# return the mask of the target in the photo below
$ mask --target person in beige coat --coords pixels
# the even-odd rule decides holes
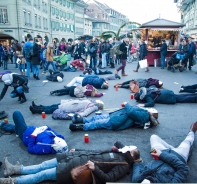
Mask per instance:
[[[23,49],[20,45],[16,45],[15,50],[16,48],[15,56],[17,56],[18,57],[16,63],[17,61],[17,63],[19,67],[19,69],[21,73],[21,75],[25,75],[25,67],[26,61],[23,54]]]
[[[47,71],[50,64],[51,64],[53,68],[54,71],[56,71],[56,69],[55,65],[53,61],[53,43],[51,42],[49,42],[47,46],[46,55],[47,64],[46,65],[42,74],[45,74],[46,73],[46,69]]]

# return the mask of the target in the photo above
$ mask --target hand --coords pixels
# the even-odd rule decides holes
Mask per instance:
[[[69,151],[70,153],[75,152],[75,149],[72,149]]]
[[[139,104],[136,106],[143,107],[144,107],[144,104]]]
[[[93,171],[95,168],[95,166],[93,162],[89,161],[84,165],[88,166],[89,169]]]
[[[32,134],[30,135],[36,136],[41,133],[45,131],[48,127],[47,126],[44,126],[36,128]]]
[[[129,102],[123,102],[124,106],[125,105]]]
[[[162,152],[159,150],[155,149],[155,151],[151,153],[151,155],[159,157]]]
[[[104,95],[107,93],[102,93]]]

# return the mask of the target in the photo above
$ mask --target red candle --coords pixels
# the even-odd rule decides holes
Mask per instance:
[[[118,91],[118,87],[116,87],[116,91]]]
[[[7,123],[8,123],[8,119],[4,119],[4,122]]]
[[[45,119],[46,117],[46,116],[45,112],[42,112],[42,118]]]
[[[130,97],[132,99],[134,99],[134,95],[132,93]]]
[[[122,103],[121,105],[123,109],[125,107],[126,106]]]
[[[154,160],[159,160],[159,157],[154,155],[152,155]],[[157,150],[153,149],[149,152],[152,153],[156,153],[156,151]]]
[[[87,143],[89,142],[89,136],[90,135],[86,134],[84,136],[84,142]]]

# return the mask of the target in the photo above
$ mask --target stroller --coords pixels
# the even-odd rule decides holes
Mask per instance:
[[[54,56],[53,59],[55,61],[55,65],[58,70],[58,67],[60,71],[67,66],[67,61],[68,63],[69,59],[68,55],[64,52],[61,52],[63,53],[59,56]]]
[[[183,61],[185,57],[185,54],[181,52],[177,52],[172,55],[170,60],[168,61],[168,65],[167,69],[172,72],[175,72],[176,68],[177,69],[181,72],[183,72],[184,68]]]

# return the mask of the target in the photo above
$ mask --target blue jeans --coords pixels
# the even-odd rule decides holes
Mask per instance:
[[[15,68],[18,68],[18,64],[16,62],[18,57],[14,55],[14,60]]]
[[[102,68],[105,68],[107,65],[106,57],[106,53],[102,53]]]
[[[26,60],[27,72],[26,70],[26,75],[30,80],[30,74],[31,66],[31,62]]]
[[[51,64],[53,68],[53,71],[56,71],[56,69],[55,65],[53,61],[48,62],[50,61],[48,61],[44,69],[44,73],[47,69],[48,70],[49,65]]]
[[[58,163],[56,158],[50,160],[40,163],[42,164],[37,165],[27,166],[22,166],[20,174],[25,176],[22,176],[16,177],[16,183],[19,184],[34,184],[39,183],[46,180],[56,180],[56,167]]]
[[[7,70],[8,62],[9,59],[3,59],[3,64],[4,70]]]
[[[25,64],[19,64],[19,68],[20,72],[25,72]]]
[[[39,74],[39,69],[40,65],[33,65],[32,63],[32,68],[33,74],[35,74],[38,78]]]
[[[59,108],[57,107],[61,104],[53,104],[55,105],[47,106],[43,106],[43,110],[41,110],[47,114],[51,114],[56,110]],[[41,111],[41,113],[42,113],[42,112]]]
[[[97,64],[97,61],[96,56],[91,56],[90,59],[90,68],[96,68]]]
[[[15,126],[15,131],[17,136],[18,134],[21,140],[23,139],[23,134],[26,130],[28,128],[26,124],[23,116],[20,111],[14,111],[13,115],[13,119]]]
[[[161,55],[161,68],[164,68],[165,66],[165,56],[163,55]]]
[[[84,129],[85,131],[99,129],[105,129],[112,130],[112,126],[110,122],[109,123],[110,118],[109,115],[96,115],[90,118],[83,118],[84,124]]]
[[[13,98],[17,97],[19,93],[20,94],[24,93],[24,89],[23,86],[21,86],[17,87],[12,93],[11,91],[10,97]]]

